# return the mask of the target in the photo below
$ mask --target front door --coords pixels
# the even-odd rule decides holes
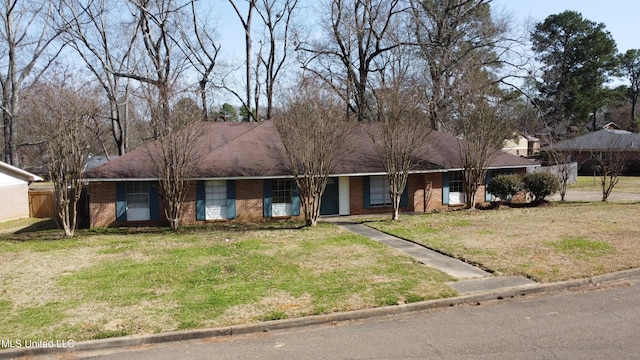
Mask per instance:
[[[326,185],[324,193],[322,199],[320,211],[320,215],[334,215],[339,214],[339,183],[338,178],[329,178]]]

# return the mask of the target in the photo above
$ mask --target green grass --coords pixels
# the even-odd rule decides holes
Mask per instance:
[[[614,192],[640,193],[640,177],[628,176],[622,176],[618,178],[619,182],[615,185]],[[588,176],[579,176],[576,184],[569,184],[569,189],[577,190],[592,191],[601,191],[600,177]]]
[[[0,324],[0,334],[8,338],[63,339],[81,340],[247,323],[398,304],[451,296],[457,293],[444,283],[455,280],[445,274],[425,266],[378,243],[323,222],[313,229],[301,227],[299,223],[270,223],[257,225],[221,225],[199,228],[185,228],[175,233],[160,229],[136,229],[80,231],[75,239],[44,240],[36,233],[31,240],[0,240],[0,253],[5,261],[0,266],[0,308],[5,316]]]
[[[589,258],[593,258],[615,253],[616,251],[615,247],[606,242],[602,241],[591,240],[584,237],[566,237],[562,239],[563,240],[546,243],[551,246],[557,251],[570,255]]]
[[[492,271],[497,275],[525,276],[540,282],[551,282],[591,276],[640,267],[640,232],[635,215],[640,213],[640,203],[608,203],[597,201],[590,203],[555,203],[542,207],[504,208],[493,210],[458,211],[419,215],[404,215],[396,222],[375,218],[362,218],[366,224],[385,232],[423,244],[428,247]]]

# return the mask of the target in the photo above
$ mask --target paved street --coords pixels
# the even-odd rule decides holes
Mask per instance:
[[[362,321],[343,323],[229,338],[197,340],[120,349],[112,349],[102,353],[66,354],[64,358],[79,356],[95,356],[100,359],[357,359],[492,359],[500,358],[519,359],[640,359],[640,301],[640,284],[627,283],[600,290],[566,292],[554,295],[534,296],[490,302],[485,304],[446,308]]]

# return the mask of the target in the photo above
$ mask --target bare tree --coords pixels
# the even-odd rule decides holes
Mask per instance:
[[[176,48],[176,40],[173,36],[173,30],[180,27],[183,20],[183,10],[189,6],[191,0],[128,0],[134,17],[139,30],[142,43],[144,58],[138,60],[139,69],[131,69],[126,72],[115,72],[115,75],[135,80],[149,87],[146,91],[145,99],[156,105],[153,109],[151,119],[154,136],[159,137],[165,128],[171,128],[171,98],[180,91],[176,90],[178,77],[185,69],[186,60]],[[155,100],[151,101],[149,94],[155,94]]]
[[[460,159],[463,172],[463,188],[465,195],[466,208],[470,209],[474,207],[477,188],[485,181],[487,168],[499,153],[505,139],[511,136],[514,130],[509,116],[500,112],[501,104],[504,100],[500,90],[496,88],[489,88],[485,87],[487,74],[480,72],[474,74],[466,74],[465,87],[456,95],[455,104],[455,132],[462,138],[459,142]]]
[[[44,137],[44,150],[48,160],[47,165],[50,177],[54,187],[54,195],[56,214],[56,220],[68,238],[73,236],[76,228],[77,220],[77,204],[80,197],[83,184],[84,168],[88,156],[99,146],[94,136],[94,121],[99,116],[100,108],[94,92],[84,86],[75,85],[69,76],[64,74],[49,81],[33,85],[30,91],[32,95],[28,97],[29,113],[31,120],[39,124],[40,130]]]
[[[334,95],[322,90],[320,86],[309,79],[303,79],[301,86],[290,97],[284,111],[274,120],[274,124],[280,135],[289,167],[296,180],[307,226],[315,226],[320,212],[321,200],[329,176],[332,172],[336,163],[346,152],[350,143],[349,139],[354,124],[347,122],[341,114],[339,102]]]
[[[201,132],[196,124],[200,119],[200,113],[187,106],[176,106],[170,117],[171,126],[161,128],[156,141],[146,144],[146,150],[159,178],[159,184],[162,191],[161,195],[164,201],[165,216],[169,223],[172,230],[176,230],[180,227],[182,210],[189,184],[188,180],[203,153],[203,149],[197,146]]]
[[[103,89],[109,104],[109,118],[111,125],[111,134],[116,146],[118,155],[122,155],[128,151],[129,145],[129,121],[128,117],[130,88],[130,79],[125,78],[123,83],[117,73],[125,73],[131,69],[133,47],[139,34],[139,28],[123,21],[115,21],[123,9],[122,5],[108,0],[62,0],[57,8],[59,25],[64,28],[70,45],[83,60],[87,68],[92,73]],[[109,157],[109,152],[104,153]]]
[[[558,177],[560,185],[560,191],[561,201],[565,201],[566,192],[573,168],[569,153],[559,150],[555,148],[555,141],[551,140],[553,141],[550,143],[546,152],[548,159],[549,163],[554,167],[554,174]]]
[[[253,14],[256,7],[256,0],[244,0],[247,4],[247,13],[244,17],[236,0],[229,0],[242,25],[245,35],[245,79],[246,81],[245,96],[244,100],[235,93],[242,101],[244,106],[248,109],[251,109],[255,97],[257,97],[257,94],[253,93],[251,88],[252,80],[252,73],[253,69],[251,64],[253,56],[252,51],[252,29],[251,31]],[[248,121],[257,120],[257,116],[254,115],[252,111],[248,111]]]
[[[265,117],[267,120],[271,119],[274,104],[274,93],[277,81],[287,61],[290,51],[291,22],[299,0],[260,0],[257,8],[257,12],[263,22],[265,29],[265,41],[267,45],[267,52],[265,56],[260,51],[259,61],[264,67],[264,80],[267,104]]]
[[[198,73],[199,77],[198,83],[202,113],[202,119],[207,121],[209,115],[207,93],[210,79],[217,63],[217,58],[222,45],[216,43],[213,36],[214,30],[206,21],[203,21],[201,16],[197,16],[200,10],[195,6],[196,1],[190,1],[190,12],[191,22],[190,26],[184,26],[180,29],[181,37],[181,42],[178,44],[187,60]]]
[[[402,16],[406,11],[403,1],[397,0],[332,0],[325,38],[315,43],[309,43],[301,40],[298,49],[302,51],[304,68],[318,76],[342,98],[348,109],[348,113],[354,113],[359,121],[365,121],[369,112],[371,95],[370,87],[372,83],[371,74],[381,71],[375,63],[378,58],[403,44],[395,35],[402,33]]]
[[[604,148],[598,149],[592,149],[590,152],[590,163],[595,174],[599,176],[602,195],[602,201],[607,201],[615,186],[619,182],[619,178],[625,171],[629,161],[634,155],[630,150],[632,143],[626,143],[623,137],[611,136],[609,141],[606,142]]]
[[[406,188],[409,172],[419,164],[429,149],[428,136],[431,131],[422,107],[422,101],[420,92],[414,84],[406,79],[399,77],[384,87],[374,91],[376,105],[375,112],[375,121],[369,124],[368,131],[386,171],[389,182],[389,194],[393,209],[392,220],[398,220],[402,193]]]
[[[62,46],[55,47],[54,43],[61,30],[52,28],[52,21],[53,3],[45,0],[1,0],[0,5],[0,60],[0,66],[3,70],[0,74],[0,85],[2,89],[2,95],[0,99],[0,108],[2,112],[4,135],[4,161],[15,166],[19,166],[18,147],[18,115],[20,107],[20,97],[24,82],[31,77],[37,79],[47,69],[62,50]]]
[[[424,63],[426,85],[424,86],[431,125],[435,130],[443,126],[448,127],[456,127],[451,124],[451,115],[456,111],[452,104],[457,88],[464,85],[458,83],[471,66],[486,69],[496,69],[505,64],[518,66],[522,64],[510,63],[506,59],[514,54],[514,45],[518,42],[508,38],[508,28],[506,20],[491,14],[490,0],[411,0],[413,34],[415,44]],[[501,77],[490,78],[491,83],[503,81],[508,75]]]

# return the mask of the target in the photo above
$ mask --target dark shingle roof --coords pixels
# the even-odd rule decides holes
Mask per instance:
[[[615,130],[604,129],[593,132],[574,138],[561,141],[552,146],[555,151],[608,151],[612,150],[633,151],[640,151],[640,134],[622,130]],[[541,150],[546,151],[550,150],[549,145]]]
[[[196,179],[256,177],[284,177],[292,176],[286,164],[283,147],[279,134],[271,121],[263,122],[202,122],[197,124],[200,136],[193,146],[201,150],[197,165],[191,173],[191,178]],[[353,143],[351,148],[335,166],[334,175],[385,173],[384,168],[375,151],[374,145],[364,129],[364,124],[356,128],[351,140]],[[89,179],[119,179],[123,178],[152,179],[157,178],[146,147],[143,146],[120,157],[89,171],[84,175]],[[415,171],[434,171],[460,168],[458,138],[434,131],[424,140],[430,145],[420,157]],[[535,161],[500,152],[490,167],[517,167],[538,166]]]

